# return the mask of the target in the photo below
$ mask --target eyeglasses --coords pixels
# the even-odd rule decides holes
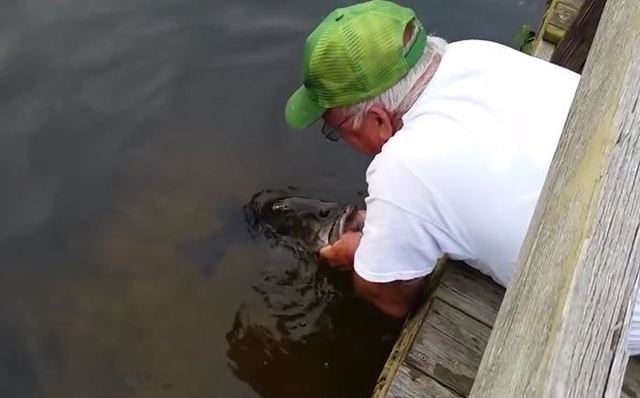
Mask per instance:
[[[336,142],[340,140],[340,134],[337,128],[330,125],[325,121],[323,123],[321,131],[325,138],[332,142]]]
[[[347,116],[344,120],[335,127],[329,124],[324,120],[321,131],[325,138],[332,142],[336,142],[340,140],[341,136],[339,130],[352,116]]]

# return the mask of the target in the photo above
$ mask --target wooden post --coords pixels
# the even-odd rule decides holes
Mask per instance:
[[[500,310],[470,396],[477,398],[516,397],[619,397],[627,359],[626,344],[633,302],[636,296],[640,259],[640,31],[640,0],[609,0],[602,16],[575,98],[524,243],[515,273]]]
[[[594,38],[606,1],[607,0],[586,0],[580,9],[575,20],[571,25],[557,46],[550,60],[553,63],[564,67],[579,73],[581,73]]]

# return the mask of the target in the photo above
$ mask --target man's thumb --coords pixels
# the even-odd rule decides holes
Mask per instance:
[[[328,258],[329,257],[331,253],[333,248],[332,245],[328,244],[321,248],[319,252],[319,256],[324,259]]]

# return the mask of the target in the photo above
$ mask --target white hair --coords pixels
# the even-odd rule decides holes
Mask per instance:
[[[437,36],[430,35],[427,39],[426,45],[423,53],[420,59],[398,83],[376,96],[356,104],[337,108],[346,117],[352,117],[354,127],[358,128],[362,122],[366,114],[373,105],[380,105],[390,112],[395,112],[418,79],[422,76],[433,60],[436,55],[443,56],[447,41]]]

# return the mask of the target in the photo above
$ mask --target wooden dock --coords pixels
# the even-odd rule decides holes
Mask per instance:
[[[463,263],[455,262],[442,262],[432,276],[424,303],[407,321],[400,337],[396,343],[375,387],[372,398],[453,398],[468,397],[470,392],[505,291],[501,286]],[[622,396],[626,398],[640,398],[640,357],[634,357],[629,363]]]
[[[539,58],[549,61],[558,45],[576,19],[579,12],[583,5],[585,0],[552,0],[548,1],[545,13],[542,19],[533,45],[531,54]]]

